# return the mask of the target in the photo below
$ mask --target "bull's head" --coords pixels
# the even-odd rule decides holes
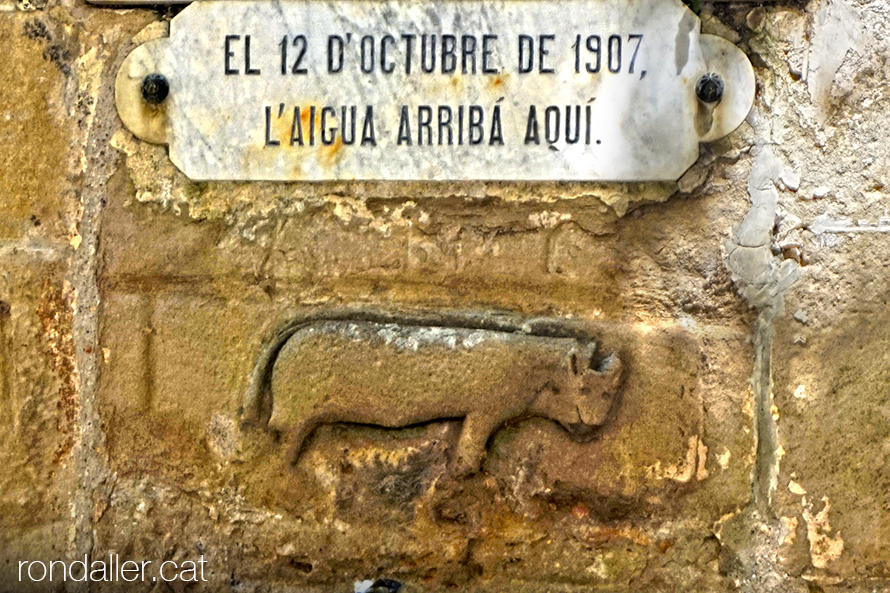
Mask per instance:
[[[548,386],[541,394],[535,404],[536,412],[559,423],[577,440],[589,440],[596,432],[597,428],[606,422],[618,395],[623,379],[623,366],[617,354],[613,353],[596,365],[596,343],[588,343],[572,349],[569,354],[561,379]]]

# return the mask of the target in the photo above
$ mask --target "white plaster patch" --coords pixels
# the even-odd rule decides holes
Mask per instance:
[[[824,496],[821,500],[824,504],[822,510],[813,515],[813,504],[808,502],[805,496],[802,502],[803,508],[803,517],[807,526],[807,532],[810,549],[811,562],[815,568],[826,568],[829,562],[836,560],[840,557],[844,549],[844,543],[839,532],[831,536],[832,529],[829,522],[829,514],[831,507],[828,497]]]
[[[781,517],[784,534],[783,544],[788,545],[793,544],[796,539],[796,530],[800,520],[796,517]]]
[[[529,215],[528,219],[531,224],[536,227],[553,228],[562,222],[570,220],[572,218],[570,214],[550,211],[543,211],[539,213],[533,213]]]
[[[791,169],[787,169],[780,174],[780,180],[785,186],[788,189],[795,192],[800,188],[801,176],[799,172]]]
[[[682,483],[689,483],[694,477],[698,480],[703,480],[709,475],[705,466],[707,455],[707,447],[697,435],[689,437],[687,451],[684,459],[664,467],[660,460],[645,469],[648,478],[659,480],[671,480]]]
[[[734,281],[742,294],[753,307],[766,310],[774,314],[781,310],[783,299],[782,294],[800,277],[800,267],[791,259],[782,260],[772,255],[771,246],[777,214],[778,191],[775,183],[786,168],[769,147],[763,147],[756,157],[748,183],[748,191],[752,206],[741,223],[733,227],[732,236],[725,241],[728,258],[728,265]]]
[[[722,470],[728,469],[731,456],[730,449],[724,448],[723,452],[722,452],[716,456],[717,461]]]
[[[811,46],[809,60],[808,88],[812,101],[817,107],[817,120],[820,125],[825,123],[830,107],[830,98],[836,75],[850,50],[860,54],[869,43],[870,36],[867,32],[860,16],[854,8],[844,0],[831,0],[820,7],[815,16],[813,28],[813,40]]]
[[[697,456],[698,467],[696,473],[696,480],[701,481],[707,478],[709,474],[706,468],[707,455],[708,449],[704,442],[699,437],[698,441]]]
[[[598,555],[590,566],[587,567],[586,572],[590,573],[601,579],[606,580],[609,578],[609,573],[602,555]]]

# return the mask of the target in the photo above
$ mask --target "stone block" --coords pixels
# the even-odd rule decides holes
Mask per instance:
[[[207,422],[214,412],[236,413],[242,403],[261,343],[278,319],[278,312],[270,304],[250,299],[190,298],[176,295],[155,298],[151,323],[151,358],[152,390],[149,407],[154,412],[174,416],[185,422]]]
[[[817,313],[810,294],[803,293],[790,302],[778,324],[774,353],[775,385],[774,389],[780,451],[776,507],[787,531],[780,557],[789,572],[824,587],[890,578],[890,477],[886,472],[890,451],[890,392],[887,387],[890,340],[890,319],[880,297],[862,300],[860,307],[845,307],[838,317],[827,318]],[[809,309],[814,320],[793,314],[802,307]]]
[[[127,292],[134,287],[142,290],[162,282],[178,284],[185,284],[213,277],[220,283],[245,281],[256,283],[261,273],[260,264],[264,259],[265,250],[261,246],[242,241],[229,236],[224,225],[210,221],[199,223],[185,216],[170,212],[156,212],[132,199],[132,188],[125,175],[117,174],[109,182],[109,197],[103,218],[102,254],[106,276],[112,288],[122,285]]]
[[[69,141],[77,130],[65,125],[63,92],[66,76],[71,73],[67,60],[71,58],[64,31],[40,16],[5,12],[0,22],[0,44],[12,50],[0,75],[0,88],[5,89],[0,98],[0,208],[0,241],[27,237],[44,237],[67,240],[72,227],[73,202],[68,180]]]
[[[364,212],[358,212],[346,205],[334,205],[330,214],[323,212],[292,219],[284,223],[275,237],[268,264],[268,274],[285,282],[322,282],[343,278],[389,278],[402,273],[406,266],[407,252],[407,237],[404,228],[381,227],[373,224],[371,214]]]
[[[672,323],[648,324],[573,322],[565,326],[600,339],[601,354],[618,353],[627,369],[617,405],[592,442],[576,442],[566,430],[547,418],[516,418],[493,432],[482,467],[463,476],[452,473],[462,422],[448,413],[416,426],[384,428],[378,420],[347,416],[340,419],[367,425],[325,422],[311,434],[296,464],[285,429],[246,423],[248,381],[271,338],[289,314],[282,304],[205,298],[198,295],[142,295],[111,298],[105,314],[107,337],[148,335],[151,344],[131,359],[148,361],[150,404],[106,422],[115,471],[132,476],[122,483],[99,526],[103,553],[137,552],[147,557],[167,557],[174,549],[183,559],[204,549],[218,583],[231,578],[255,585],[301,583],[307,590],[345,587],[362,575],[391,574],[423,592],[473,583],[497,592],[505,587],[542,587],[558,581],[574,592],[595,585],[636,592],[661,581],[681,583],[670,574],[673,564],[695,565],[695,581],[714,591],[726,586],[717,570],[717,545],[710,528],[721,516],[747,504],[753,450],[747,381],[751,371],[745,335],[719,326],[702,326],[694,332]],[[360,344],[354,354],[331,345],[293,360],[298,384],[300,365],[347,364],[350,356],[371,352]],[[367,376],[362,389],[399,396],[400,382],[412,379],[385,371]],[[139,533],[167,530],[163,538],[131,539],[128,532],[115,532],[115,522],[136,512]],[[114,402],[124,390],[103,386],[103,401]],[[138,311],[150,300],[150,331],[142,331],[146,314]],[[473,320],[460,311],[439,320]],[[163,483],[176,483],[194,496],[184,496]],[[324,315],[324,309],[305,308],[302,315]],[[236,532],[243,544],[233,549],[229,538]],[[418,313],[387,312],[395,320]],[[497,323],[514,323],[515,316],[499,316]],[[430,373],[451,363],[430,363]],[[558,320],[540,327],[562,327]]]
[[[107,295],[102,306],[102,325],[100,333],[101,354],[100,391],[103,395],[101,402],[107,414],[117,414],[143,412],[149,408],[152,381],[150,359],[153,328],[152,323],[153,300],[151,295],[115,293]]]
[[[73,523],[70,507],[74,494],[72,449],[76,441],[79,383],[72,336],[71,294],[63,280],[67,265],[43,250],[29,251],[23,249],[16,253],[6,252],[0,262],[0,426],[0,462],[4,470],[0,473],[0,583],[8,587],[17,582],[18,561],[63,559],[69,551],[69,538]],[[49,590],[41,587],[21,590]]]

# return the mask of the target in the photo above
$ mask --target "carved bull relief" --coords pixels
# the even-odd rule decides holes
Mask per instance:
[[[386,320],[317,319],[293,325],[281,333],[264,358],[256,376],[257,388],[247,397],[246,415],[283,434],[292,463],[297,462],[308,439],[321,424],[345,422],[395,428],[438,420],[463,419],[463,425],[452,463],[456,475],[478,472],[490,436],[509,421],[536,416],[556,421],[576,440],[589,440],[609,418],[623,381],[623,364],[616,353],[599,358],[596,342],[588,338],[535,335],[515,327],[463,327],[399,323]]]

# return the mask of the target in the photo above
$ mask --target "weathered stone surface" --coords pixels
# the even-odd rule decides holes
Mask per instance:
[[[601,326],[609,347],[628,355],[628,379],[615,415],[592,444],[574,443],[566,432],[544,419],[512,424],[495,434],[481,475],[457,479],[447,468],[454,454],[461,423],[449,419],[397,431],[330,424],[319,427],[296,468],[288,456],[293,446],[260,428],[239,428],[236,402],[226,401],[228,389],[201,389],[206,404],[175,395],[172,381],[168,409],[113,417],[110,442],[115,463],[128,474],[175,478],[198,497],[191,502],[146,480],[120,491],[102,526],[109,549],[119,549],[129,537],[114,532],[115,516],[133,505],[166,510],[141,511],[145,529],[171,520],[184,523],[180,534],[169,534],[164,542],[145,539],[140,554],[167,554],[172,547],[216,549],[208,559],[217,574],[233,561],[220,537],[235,527],[250,544],[239,561],[239,579],[258,583],[270,573],[275,582],[346,586],[354,576],[384,570],[426,591],[452,583],[487,582],[496,591],[510,583],[568,582],[582,588],[598,582],[631,591],[630,581],[667,578],[661,569],[645,569],[654,557],[670,566],[665,554],[701,565],[703,583],[720,579],[707,564],[716,558],[716,542],[702,544],[708,525],[747,501],[751,435],[727,438],[733,422],[744,423],[745,370],[728,378],[723,363],[718,376],[701,363],[700,345],[683,329]],[[212,368],[178,355],[154,368],[214,382]],[[194,322],[197,329],[210,316],[230,328],[231,315],[217,310]],[[737,418],[705,409],[704,401],[727,403]],[[717,331],[718,341],[733,343],[742,337]],[[199,310],[178,299],[190,318],[201,317]],[[174,345],[158,339],[156,357]],[[586,563],[583,575],[568,560]],[[196,344],[179,330],[179,343]],[[237,352],[221,358],[231,366]],[[709,359],[722,356],[712,347]],[[410,558],[425,558],[419,566]],[[182,481],[185,466],[190,477]]]
[[[27,238],[67,238],[72,231],[73,201],[68,193],[68,142],[76,131],[64,123],[63,86],[70,73],[70,53],[64,33],[58,25],[40,16],[17,14],[5,14],[0,21],[0,42],[5,47],[16,47],[15,55],[0,74],[0,85],[4,90],[0,99],[0,169],[3,173],[0,185],[0,240]]]
[[[194,184],[169,170],[163,157],[140,149],[129,152],[126,168],[115,177],[103,227],[105,272],[102,346],[110,350],[99,397],[113,466],[120,477],[114,498],[97,527],[102,552],[130,549],[143,557],[187,556],[204,548],[216,583],[349,589],[356,580],[391,575],[419,591],[471,586],[475,590],[538,590],[560,582],[565,591],[605,586],[620,590],[650,590],[659,583],[697,583],[701,589],[725,590],[712,524],[748,503],[753,449],[748,382],[752,358],[746,336],[747,310],[731,289],[719,249],[722,217],[740,215],[739,205],[715,198],[682,200],[620,218],[590,195],[561,198],[584,187],[458,186],[455,196],[422,184],[306,187]],[[617,415],[594,443],[577,443],[547,419],[510,424],[491,438],[481,473],[457,480],[448,472],[462,424],[450,419],[398,430],[328,423],[318,428],[296,467],[286,462],[287,446],[271,430],[241,425],[240,407],[264,344],[289,320],[339,306],[410,317],[439,309],[453,312],[511,310],[523,316],[576,317],[611,350],[625,355],[631,368]],[[168,534],[135,540],[116,525],[137,513],[140,532]],[[173,186],[156,185],[162,175],[172,175]],[[712,239],[691,243],[683,238],[703,235]],[[168,484],[178,484],[191,494],[179,494]]]
[[[849,2],[811,4],[806,10],[784,7],[750,12],[749,19],[757,33],[750,46],[765,61],[759,76],[763,83],[762,130],[776,144],[772,171],[761,187],[775,192],[776,206],[769,246],[775,257],[801,264],[799,280],[786,292],[783,313],[775,320],[771,362],[774,408],[764,410],[764,418],[774,423],[776,436],[774,510],[774,574],[782,576],[788,590],[858,591],[887,590],[890,577],[886,464],[888,428],[884,379],[886,336],[886,256],[882,200],[890,153],[881,138],[888,108],[886,77],[869,75],[886,69],[887,47],[875,39],[887,34],[887,20],[867,6]]]
[[[79,382],[73,338],[73,291],[66,279],[71,251],[69,245],[78,243],[74,226],[77,204],[73,194],[70,142],[77,132],[76,124],[66,119],[65,95],[73,52],[69,32],[57,22],[42,15],[8,11],[6,6],[0,21],[0,39],[6,54],[0,78],[0,217],[0,466],[0,589],[24,591],[51,590],[51,585],[19,582],[19,561],[69,560],[71,538],[76,521],[71,512],[76,491],[74,450],[78,435]],[[43,569],[39,565],[32,573],[39,578]]]
[[[567,590],[582,590],[598,583],[626,591],[669,579],[675,564],[689,565],[701,587],[724,588],[716,563],[718,547],[709,526],[747,503],[753,450],[748,382],[751,356],[742,320],[747,314],[731,291],[713,248],[688,249],[663,227],[694,228],[718,202],[681,202],[620,221],[584,202],[554,204],[545,208],[485,204],[473,207],[469,225],[461,203],[375,205],[357,213],[353,201],[339,200],[283,222],[263,267],[235,255],[220,239],[219,226],[162,213],[144,214],[146,224],[127,223],[143,206],[135,202],[109,208],[108,234],[148,242],[152,218],[164,222],[167,233],[190,233],[193,250],[221,275],[183,279],[163,271],[164,242],[134,254],[108,252],[110,268],[101,344],[110,350],[101,396],[113,467],[128,477],[99,526],[103,550],[120,550],[131,541],[128,534],[115,532],[116,521],[141,505],[158,510],[139,519],[143,530],[159,529],[170,520],[181,526],[166,539],[149,538],[136,545],[141,554],[155,556],[205,547],[216,578],[252,584],[297,582],[324,590],[373,575],[392,574],[424,592],[453,584],[494,591],[515,587],[536,588],[563,581]],[[583,327],[603,341],[604,352],[618,351],[630,369],[616,414],[593,443],[575,443],[565,431],[546,419],[511,423],[492,437],[481,473],[457,480],[448,471],[462,425],[447,419],[400,431],[329,423],[318,428],[296,467],[287,462],[288,444],[261,427],[241,427],[240,406],[265,343],[289,320],[320,312],[347,298],[353,312],[376,310],[398,318],[430,314],[432,301],[460,316],[473,307],[541,310],[542,304],[584,313]],[[198,498],[182,497],[161,484],[180,483]],[[422,261],[410,247],[423,240],[430,257]],[[226,542],[236,531],[245,543],[237,552]],[[144,394],[151,385],[151,406],[135,405]],[[685,327],[675,319],[688,314],[699,320]],[[580,575],[570,562],[572,558],[586,566]],[[502,227],[518,230],[501,238]]]
[[[777,507],[785,527],[779,558],[789,573],[825,587],[862,582],[881,583],[888,579],[888,558],[886,526],[886,454],[888,433],[885,412],[887,398],[881,384],[884,336],[880,310],[870,308],[838,318],[834,331],[814,335],[788,316],[776,338],[789,345],[787,354],[778,359],[784,364],[777,374],[776,396],[779,442],[782,448],[776,493]],[[838,340],[846,346],[839,349]]]
[[[72,452],[77,433],[78,380],[73,348],[71,294],[62,280],[67,267],[63,261],[53,261],[44,251],[5,252],[0,263],[0,420],[0,461],[4,470],[0,474],[0,582],[5,586],[17,581],[18,560],[65,559],[69,551],[69,537],[73,525],[70,508],[74,490]]]
[[[886,281],[874,277],[873,270],[885,266],[885,256],[861,253],[867,242],[854,239],[846,249],[849,255],[860,254],[868,266],[857,263],[845,269],[848,293],[858,301],[842,304],[836,317],[827,318],[813,300],[814,295],[796,292],[778,326],[777,343],[783,345],[776,360],[776,398],[779,441],[783,450],[777,487],[777,506],[788,531],[781,557],[790,573],[824,585],[847,583],[863,579],[890,580],[890,534],[885,516],[890,505],[887,462],[890,451],[890,427],[886,379],[887,323],[885,305]],[[806,324],[792,315],[796,310],[808,312]]]
[[[136,35],[149,21],[163,21],[156,11],[99,9],[85,4],[1,3],[0,34],[9,49],[0,126],[8,141],[0,151],[0,459],[0,589],[18,591],[17,561],[67,559],[86,553],[154,562],[206,560],[203,590],[347,592],[383,576],[405,584],[401,592],[741,591],[745,593],[873,592],[890,590],[886,371],[887,222],[882,202],[888,169],[887,20],[876,3],[816,0],[807,5],[705,5],[702,32],[723,34],[746,51],[757,70],[758,98],[748,122],[727,139],[701,147],[701,158],[678,184],[338,182],[334,183],[201,183],[190,181],[173,167],[164,149],[134,140],[116,117],[110,90],[120,62],[148,33]],[[549,321],[529,329],[575,328],[621,358],[626,373],[619,397],[593,440],[581,443],[549,418],[514,416],[488,438],[477,470],[456,476],[451,468],[464,426],[460,418],[435,418],[406,428],[327,421],[315,429],[295,464],[284,431],[247,419],[247,397],[276,337],[289,323],[315,315],[384,316],[392,323]],[[391,396],[406,374],[395,365],[390,373],[358,373]],[[336,361],[313,349],[318,368],[341,368],[353,349],[332,347]],[[92,591],[158,590],[159,584],[92,583]]]

